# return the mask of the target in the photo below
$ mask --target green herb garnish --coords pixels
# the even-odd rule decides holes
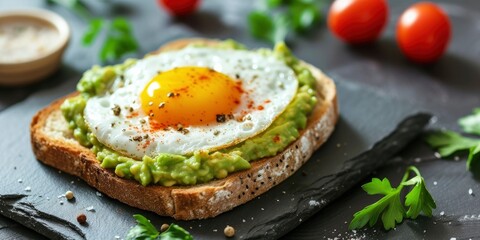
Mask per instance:
[[[349,226],[350,229],[358,229],[363,227],[368,224],[370,227],[374,226],[380,217],[384,227],[387,230],[394,228],[397,224],[402,222],[404,218],[409,218],[413,219],[417,218],[419,214],[423,212],[427,216],[432,217],[432,209],[436,208],[435,202],[425,186],[425,182],[418,169],[413,166],[409,166],[406,171],[401,182],[397,188],[393,188],[387,178],[381,180],[377,178],[373,178],[371,182],[362,185],[362,188],[370,195],[385,195],[381,199],[374,203],[355,213],[354,217]],[[403,206],[401,199],[401,193],[405,186],[413,186],[409,193],[405,196],[405,202]],[[409,176],[412,171],[417,175],[409,180]],[[405,210],[404,205],[407,206],[409,210]]]
[[[321,15],[320,10],[323,6],[322,2],[318,0],[265,0],[264,5],[262,10],[256,10],[251,12],[248,17],[248,24],[250,32],[254,37],[272,43],[284,41],[289,31],[292,30],[296,33],[301,34],[305,33],[312,29],[319,21]]]
[[[480,135],[480,108],[475,108],[472,114],[459,119],[459,124],[462,128],[464,132],[474,134]]]
[[[82,43],[85,45],[91,45],[100,33],[104,24],[104,21],[101,19],[98,18],[90,20],[89,25],[86,32],[84,34],[82,39]]]
[[[138,45],[134,37],[132,32],[131,27],[128,21],[122,18],[115,18],[110,24],[107,30],[107,34],[105,42],[103,44],[102,49],[100,53],[100,59],[103,61],[112,60],[116,60],[120,59],[123,55],[137,51]],[[83,44],[86,44],[85,40]]]
[[[296,1],[289,1],[291,2],[289,6],[288,11],[289,11],[288,16],[290,16],[292,20],[292,26],[295,32],[300,33],[305,33],[309,30],[314,27],[317,22],[319,22],[321,14],[320,13],[320,6],[318,5],[318,1],[312,1],[298,0]]]
[[[466,165],[467,169],[468,170],[472,172],[476,175],[479,176],[480,174],[480,144],[475,147],[472,147],[470,150]]]
[[[259,11],[254,11],[249,14],[248,19],[251,34],[255,37],[259,39],[273,43],[280,42],[284,40],[286,36],[288,31],[287,22],[288,22],[285,16],[278,14],[271,16],[265,12]]]
[[[439,154],[443,157],[447,157],[457,152],[469,150],[469,153],[466,165],[466,169],[470,171],[476,175],[480,176],[480,139],[462,136],[458,133],[451,131],[439,131],[428,134],[425,139],[428,144],[433,148],[438,150]],[[474,109],[472,114],[459,119],[459,124],[462,128],[464,132],[480,136],[480,108]]]
[[[161,233],[151,224],[149,220],[140,214],[133,215],[137,222],[137,225],[130,229],[125,239],[128,240],[193,240],[193,237],[185,230],[179,226],[175,224],[170,224],[167,230]]]
[[[83,35],[82,42],[84,46],[91,46],[100,35],[101,35],[102,31],[105,32],[105,38],[99,56],[102,62],[119,60],[123,56],[129,53],[135,52],[138,48],[138,44],[134,36],[130,23],[125,19],[120,17],[109,21],[99,18],[93,17],[86,4],[81,0],[45,0],[50,4],[55,4],[60,5],[70,10],[90,23],[87,30]]]
[[[447,157],[457,152],[471,149],[471,148],[480,144],[480,139],[476,139],[465,137],[455,132],[451,131],[437,131],[439,132],[434,132],[427,135],[425,139],[428,144],[432,147],[438,150],[439,154],[443,157]]]

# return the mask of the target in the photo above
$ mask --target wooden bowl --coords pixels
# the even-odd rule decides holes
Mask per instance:
[[[8,26],[8,24],[21,24],[33,26],[40,26],[50,28],[56,33],[55,37],[55,41],[52,41],[52,45],[44,52],[38,53],[24,59],[12,57],[11,61],[7,58],[10,56],[4,56],[0,63],[0,85],[9,86],[15,86],[24,85],[44,79],[56,71],[60,67],[62,56],[70,38],[70,29],[66,21],[58,15],[50,11],[35,9],[21,10],[16,11],[0,12],[0,25]]]

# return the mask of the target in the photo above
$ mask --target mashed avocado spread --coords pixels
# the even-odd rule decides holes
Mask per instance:
[[[257,50],[261,54],[272,54],[287,64],[295,73],[299,82],[299,88],[294,98],[282,114],[262,133],[234,146],[216,152],[198,151],[190,155],[179,155],[164,153],[154,156],[145,156],[141,159],[134,159],[124,156],[101,144],[91,132],[85,122],[83,114],[86,103],[90,97],[102,94],[109,90],[113,81],[127,69],[134,64],[136,60],[127,60],[122,64],[103,67],[95,66],[84,74],[77,86],[77,90],[82,94],[68,99],[61,106],[62,113],[67,121],[75,139],[83,146],[91,148],[100,162],[102,167],[114,170],[119,177],[136,180],[145,186],[149,184],[157,184],[166,186],[179,185],[191,185],[207,182],[215,178],[218,179],[225,178],[229,173],[250,168],[250,162],[261,158],[273,156],[280,152],[299,137],[299,131],[306,127],[308,117],[317,102],[315,87],[316,80],[308,69],[295,58],[285,44],[281,43],[276,45],[274,50]],[[245,49],[242,45],[230,40],[221,43],[216,47],[226,49]]]

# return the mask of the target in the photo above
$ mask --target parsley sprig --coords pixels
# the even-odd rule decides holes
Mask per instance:
[[[462,128],[464,132],[472,134],[480,135],[480,108],[475,108],[472,114],[459,119],[459,124]]]
[[[427,135],[425,139],[426,141],[432,148],[437,149],[439,154],[443,157],[451,156],[452,154],[464,151],[469,151],[469,153],[466,165],[467,170],[471,171],[476,175],[480,175],[480,138],[465,137],[458,133],[451,131],[437,131]],[[459,119],[459,124],[464,132],[478,136],[480,136],[480,108],[474,109],[472,114]]]
[[[468,150],[480,144],[480,139],[476,139],[463,136],[458,133],[451,131],[437,131],[439,132],[434,132],[426,136],[425,140],[431,147],[435,148],[442,157],[447,157],[453,154],[461,151]]]
[[[260,10],[256,10],[251,12],[248,17],[248,24],[250,32],[254,37],[274,44],[281,41],[284,41],[291,30],[298,34],[305,34],[310,30],[320,21],[321,13],[320,11],[324,3],[320,0],[264,0],[263,5]]]
[[[193,237],[185,230],[179,226],[175,224],[171,224],[167,230],[161,233],[151,224],[149,220],[140,214],[133,215],[137,222],[137,225],[130,229],[125,239],[128,240],[193,240]]]
[[[370,195],[384,195],[381,199],[374,203],[355,213],[354,217],[349,226],[350,229],[358,229],[363,227],[368,224],[371,227],[375,225],[380,217],[384,227],[387,230],[394,228],[397,224],[402,222],[404,218],[416,219],[420,213],[430,217],[432,216],[432,210],[436,208],[435,202],[425,186],[425,182],[418,169],[414,166],[409,166],[406,171],[399,186],[395,188],[392,187],[390,181],[385,177],[382,181],[378,178],[373,178],[371,182],[362,185],[362,188]],[[402,205],[401,196],[402,190],[407,186],[411,186],[412,188],[405,198],[405,203]],[[409,179],[411,173],[415,173],[415,177]],[[408,209],[409,210],[405,210],[404,204]]]
[[[467,165],[466,163],[467,170],[468,170],[475,174],[473,175],[479,176],[480,174],[480,144],[475,147],[472,147],[470,150],[469,155],[467,161]]]
[[[110,21],[100,18],[95,18],[83,0],[46,0],[48,4],[54,4],[62,6],[70,10],[80,17],[90,22],[88,28],[84,34],[82,40],[84,46],[89,46],[93,45],[96,39],[104,32],[105,38],[99,56],[102,62],[119,60],[124,55],[137,51],[138,47],[138,43],[134,36],[130,23],[124,18],[119,17]]]
[[[106,37],[99,55],[101,60],[105,62],[105,61],[109,60],[111,61],[120,59],[124,55],[136,51],[138,47],[138,44],[133,36],[133,32],[129,23],[126,19],[122,18],[114,18],[106,27]],[[103,20],[98,18],[90,21],[89,27],[83,37],[83,44],[86,46],[92,45],[95,40],[99,35],[102,29],[105,24]]]

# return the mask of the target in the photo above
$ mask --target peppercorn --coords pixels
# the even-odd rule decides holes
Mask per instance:
[[[69,200],[73,199],[74,197],[74,195],[72,191],[67,191],[65,194],[66,199]]]
[[[227,225],[224,230],[224,233],[226,237],[230,237],[229,238],[234,236],[235,234],[235,229],[231,226]]]
[[[82,213],[83,214],[78,215],[77,218],[78,223],[83,224],[85,224],[87,219],[86,215]]]
[[[162,224],[160,229],[162,233],[163,232],[165,231],[169,228],[169,224]]]

